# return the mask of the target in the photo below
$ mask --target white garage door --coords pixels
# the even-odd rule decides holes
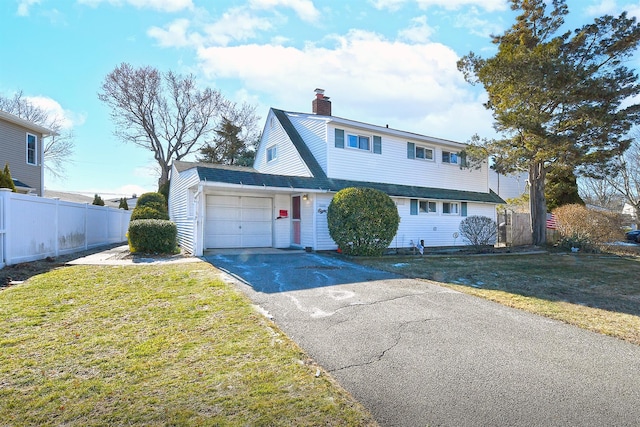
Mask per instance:
[[[272,247],[272,199],[260,197],[214,196],[208,195],[206,201],[205,248],[224,248]]]

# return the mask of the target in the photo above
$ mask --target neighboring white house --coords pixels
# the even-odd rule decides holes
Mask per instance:
[[[506,175],[497,173],[494,169],[489,169],[489,183],[490,189],[496,193],[502,199],[506,200],[520,197],[528,191],[528,173],[526,172],[510,174]]]
[[[335,192],[348,187],[371,187],[387,193],[396,203],[401,219],[398,231],[390,247],[407,247],[422,240],[426,246],[447,246],[464,243],[457,233],[460,221],[466,216],[481,215],[496,219],[496,204],[505,202],[490,189],[487,164],[478,169],[464,168],[461,153],[465,144],[331,116],[331,103],[321,90],[316,90],[316,97],[313,101],[313,114],[270,109],[252,168],[175,161],[172,167],[169,201],[170,218],[177,224],[179,245],[188,252],[201,256],[205,249],[221,248],[270,247],[281,248],[296,247],[323,250],[338,249],[329,234],[327,223],[327,209]]]

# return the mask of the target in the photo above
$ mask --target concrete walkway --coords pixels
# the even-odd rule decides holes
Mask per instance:
[[[195,257],[188,257],[180,255],[149,257],[139,256],[130,254],[128,245],[123,245],[108,249],[67,262],[68,265],[152,265],[178,263],[198,262],[203,261],[199,258]]]

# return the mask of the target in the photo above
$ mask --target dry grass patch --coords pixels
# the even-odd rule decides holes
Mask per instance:
[[[0,425],[64,425],[69,426],[120,425],[376,425],[371,416],[326,374],[316,377],[317,366],[271,322],[255,312],[246,298],[217,278],[217,270],[205,263],[156,266],[110,267],[85,266],[64,268],[34,277],[24,284],[6,289],[0,293]]]
[[[606,255],[572,254],[531,255],[388,257],[355,260],[363,264],[421,279],[427,279],[457,290],[565,322],[597,332],[617,337],[640,345],[640,259]]]

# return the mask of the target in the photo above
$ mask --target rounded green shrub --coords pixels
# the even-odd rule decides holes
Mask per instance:
[[[343,253],[351,255],[368,256],[380,256],[389,245],[397,231],[400,219],[395,203],[386,193],[370,188],[359,188],[351,187],[339,191],[333,198],[328,208],[327,217],[330,236],[336,242]]]
[[[169,220],[169,216],[167,212],[159,210],[151,206],[144,206],[140,207],[136,206],[131,215],[131,220],[150,219],[154,219]]]
[[[137,200],[136,207],[140,207],[149,206],[160,210],[161,209],[167,210],[167,202],[164,196],[157,192],[149,192],[143,194],[139,196]]]
[[[177,249],[177,229],[176,224],[168,220],[154,219],[141,219],[139,220],[133,220],[129,223],[129,227],[127,235],[130,252],[133,253],[139,252],[146,253],[175,253]]]
[[[168,220],[169,218],[166,201],[163,195],[159,193],[147,192],[138,197],[136,205],[131,216],[131,220],[146,219],[159,219]]]

